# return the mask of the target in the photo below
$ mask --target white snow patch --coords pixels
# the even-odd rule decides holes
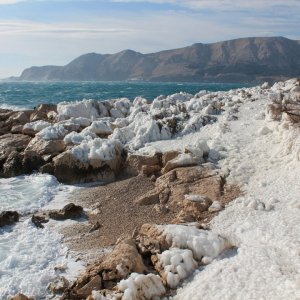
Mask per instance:
[[[51,123],[41,120],[37,120],[39,121],[29,122],[31,123],[26,123],[23,128],[24,129],[28,129],[32,130],[36,132],[38,132],[45,128],[50,126],[51,124]]]
[[[120,291],[124,292],[122,300],[131,300],[150,299],[154,299],[152,300],[159,299],[165,293],[165,289],[163,285],[159,276],[152,274],[145,275],[136,273],[132,273],[128,279],[122,280],[118,283],[118,287]]]
[[[196,269],[198,265],[196,261],[194,260],[192,251],[187,249],[172,248],[161,253],[157,255],[158,259],[158,263],[163,270],[164,270],[166,281],[169,287],[173,288],[173,289],[177,287],[182,280],[186,278]]]
[[[54,124],[43,129],[35,135],[45,140],[52,140],[63,139],[64,137],[68,132],[64,127],[62,124]]]
[[[199,229],[193,226],[177,225],[169,224],[171,225],[161,225],[157,228],[161,228],[166,236],[168,243],[172,245],[172,247],[184,249],[190,249],[193,253],[194,258],[199,261],[204,257],[208,257],[213,259],[220,255],[221,252],[229,246],[228,242],[223,238],[213,232]]]

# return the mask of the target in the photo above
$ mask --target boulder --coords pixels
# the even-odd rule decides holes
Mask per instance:
[[[28,298],[26,295],[19,293],[18,294],[10,298],[10,300],[33,300],[33,298]]]
[[[159,173],[161,169],[161,166],[159,165],[143,165],[141,169],[141,174],[148,176]]]
[[[171,245],[167,241],[162,228],[161,228],[155,224],[143,224],[140,229],[137,235],[136,239],[138,248],[141,253],[145,255],[150,254],[155,254],[160,253],[170,248]]]
[[[101,263],[101,271],[103,282],[105,288],[105,282],[113,280],[120,280],[126,278],[129,274],[133,272],[142,273],[148,270],[147,269],[143,262],[142,258],[137,249],[134,241],[130,238],[126,238],[116,245],[114,249],[111,254],[107,257],[103,263]]]
[[[86,299],[86,297],[90,295],[93,290],[110,289],[115,286],[119,280],[126,278],[133,272],[142,273],[148,270],[147,269],[143,262],[142,258],[137,249],[134,241],[130,238],[126,238],[118,243],[116,245],[111,253],[106,258],[103,262],[92,264],[81,277],[79,277],[70,289],[66,291],[61,299]]]
[[[15,211],[4,211],[0,213],[0,227],[7,226],[5,225],[10,225],[14,224],[14,223],[19,221],[19,214]]]
[[[69,203],[60,210],[54,210],[48,213],[49,217],[56,220],[75,219],[81,217],[83,213],[83,209],[81,206],[73,204],[74,203]]]
[[[2,166],[2,170],[0,170],[0,173],[2,176],[7,178],[17,176],[25,173],[22,165],[22,156],[18,151],[12,150],[13,151],[9,151],[9,153],[3,165]]]
[[[62,294],[69,286],[69,281],[63,276],[61,277],[60,277],[53,282],[50,283],[48,287],[48,288],[52,293],[57,294]]]
[[[23,125],[15,125],[11,128],[10,132],[14,134],[21,134],[23,130]]]
[[[154,190],[148,192],[144,195],[136,200],[135,203],[139,205],[151,205],[159,203],[159,193]]]
[[[0,136],[0,151],[6,150],[6,149],[10,148],[14,149],[19,152],[24,150],[30,142],[31,138],[25,135],[21,134],[14,134],[8,133],[10,134],[7,134]]]
[[[57,106],[53,104],[41,104],[36,110],[31,113],[30,118],[30,122],[36,121],[38,120],[53,121],[55,117],[57,114]]]
[[[142,168],[144,168],[144,172],[149,174],[154,171],[157,172],[160,165],[159,155],[150,156],[144,155],[131,154],[127,157],[126,164],[127,168],[127,172],[133,175],[136,175],[142,172]]]
[[[64,151],[66,146],[63,140],[45,140],[38,137],[34,137],[30,142],[26,148],[26,150],[34,151],[35,152],[42,156],[42,155],[46,155],[49,154],[52,156],[58,155],[60,153]]]
[[[19,112],[14,112],[9,118],[6,122],[9,124],[14,125],[20,124],[23,125],[29,122],[30,120],[30,115],[31,111],[17,111]]]
[[[100,276],[98,275],[96,275],[86,284],[82,287],[76,291],[77,295],[85,299],[91,294],[93,290],[100,290],[102,286],[102,280]]]
[[[38,228],[44,228],[43,222],[44,223],[46,223],[50,221],[45,217],[47,216],[41,215],[32,215],[31,220],[34,225]]]
[[[102,160],[93,161],[93,166],[88,162],[84,162],[78,159],[69,151],[65,151],[54,158],[52,163],[48,164],[41,168],[41,172],[45,172],[54,175],[58,180],[62,182],[71,184],[76,183],[81,183],[97,181],[102,181],[109,182],[114,181],[121,165],[121,161],[120,157],[118,157],[109,161],[100,161]]]
[[[35,151],[26,150],[23,154],[22,152],[22,163],[23,173],[27,174],[32,172],[35,171],[39,170],[40,167],[45,164],[45,159]]]
[[[205,196],[197,195],[189,194],[191,195],[185,195],[185,199],[182,202],[182,209],[180,213],[180,217],[183,218],[187,217],[193,219],[191,220],[196,220],[200,217],[202,212],[207,211],[210,206],[213,202],[211,199]]]
[[[179,155],[180,155],[180,152],[175,150],[171,151],[168,151],[163,153],[162,156],[162,162],[163,166],[167,166],[166,165],[169,161],[174,159],[175,158]]]
[[[165,166],[162,170],[163,175],[164,174],[176,168],[182,167],[193,166],[197,165],[200,162],[198,157],[194,157],[191,153],[182,153],[173,159],[168,161]]]

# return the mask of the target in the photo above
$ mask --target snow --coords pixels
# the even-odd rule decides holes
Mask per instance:
[[[97,102],[94,100],[82,100],[84,101],[72,102],[63,102],[58,104],[57,106],[57,110],[60,121],[61,120],[67,119],[72,117],[76,118],[81,117],[90,119],[99,117],[99,114],[97,108]]]
[[[47,127],[51,125],[51,123],[41,120],[37,120],[39,121],[29,122],[31,123],[26,123],[23,128],[25,129],[29,129],[34,131],[37,132],[38,132]]]
[[[238,184],[243,187],[245,194],[226,207],[211,223],[211,230],[227,239],[237,250],[234,255],[217,259],[195,273],[193,278],[184,283],[173,298],[177,300],[216,299],[300,299],[300,261],[299,252],[300,246],[299,215],[300,175],[300,129],[291,125],[282,118],[277,121],[255,117],[265,110],[267,105],[273,100],[279,101],[279,92],[286,91],[293,88],[293,83],[276,83],[271,89],[262,91],[257,88],[249,88],[255,101],[244,99],[238,105],[237,120],[227,122],[227,130],[220,132],[220,127],[217,123],[206,127],[201,131],[179,141],[180,145],[185,145],[192,138],[199,137],[208,139],[209,146],[222,145],[222,151],[223,158],[219,162],[220,167],[230,175],[226,178],[228,182]],[[175,147],[171,142],[167,145],[157,141],[151,146],[170,150]],[[228,115],[226,111],[219,120],[220,124],[225,121]]]
[[[86,131],[92,132],[98,135],[108,135],[113,133],[110,123],[106,121],[93,121],[91,125],[83,130]]]
[[[200,261],[204,257],[208,257],[212,259],[216,258],[220,253],[230,246],[226,240],[220,236],[211,231],[201,230],[194,226],[190,226],[169,224],[170,225],[161,225],[157,227],[162,229],[166,237],[167,242],[172,245],[172,248],[190,249],[192,251],[194,259]]]
[[[122,280],[118,283],[118,287],[120,291],[124,292],[122,300],[137,300],[144,299],[157,300],[165,293],[165,289],[163,285],[159,276],[152,274],[145,275],[136,273],[132,273],[128,279]],[[144,296],[144,298],[141,297]]]
[[[109,140],[98,138],[88,141],[83,141],[80,145],[73,147],[70,151],[75,157],[81,161],[86,162],[91,162],[93,160],[108,161],[116,158],[121,151],[121,147],[119,142],[114,140]]]
[[[163,268],[168,286],[171,288],[176,288],[180,282],[182,280],[188,277],[195,269],[198,265],[196,261],[194,260],[192,251],[187,249],[182,249],[174,248],[165,251],[162,253],[157,255],[158,259],[158,264]]]
[[[38,132],[36,135],[37,136],[43,139],[48,140],[52,140],[63,139],[65,135],[66,135],[68,131],[66,130],[62,124],[56,124],[47,127]]]

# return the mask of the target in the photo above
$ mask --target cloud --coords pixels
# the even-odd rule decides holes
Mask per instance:
[[[0,0],[0,5],[5,5],[14,4],[25,1],[26,0]]]
[[[287,7],[294,7],[300,5],[300,0],[253,0],[249,1],[233,0],[111,0],[111,2],[128,3],[143,3],[166,4],[170,4],[197,10],[203,9],[224,10],[229,10],[252,9],[269,9],[272,7],[276,7],[280,6]]]

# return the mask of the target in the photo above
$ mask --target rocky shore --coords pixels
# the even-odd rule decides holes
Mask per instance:
[[[208,265],[221,255],[236,248],[236,244],[232,239],[217,233],[210,226],[210,221],[232,201],[245,193],[242,175],[222,162],[227,160],[228,152],[216,137],[225,135],[231,124],[239,119],[240,108],[264,99],[264,108],[253,119],[287,124],[296,129],[300,121],[300,82],[296,78],[288,81],[277,83],[271,87],[266,84],[257,87],[214,93],[202,91],[195,95],[181,93],[156,99],[150,103],[145,99],[137,98],[131,103],[127,98],[101,102],[90,100],[74,103],[63,103],[56,105],[42,105],[31,111],[18,111],[0,110],[0,173],[3,178],[37,171],[52,174],[65,183],[103,182],[102,184],[80,190],[72,196],[72,203],[62,209],[32,215],[32,220],[39,228],[50,219],[60,220],[70,218],[84,217],[86,221],[64,227],[65,242],[77,258],[85,261],[89,264],[86,270],[73,284],[62,278],[48,287],[59,299],[83,299],[96,300],[115,299],[130,300],[165,299],[174,295],[183,281],[200,267]],[[18,221],[18,216],[11,212],[2,212],[0,216],[0,226]],[[198,137],[197,133],[205,129],[209,133],[214,130],[215,138],[210,140]],[[256,134],[263,137],[272,131],[269,127],[263,125]],[[266,203],[261,203],[262,210],[268,210]],[[21,294],[12,299],[26,299]],[[164,146],[160,150],[158,141]]]

